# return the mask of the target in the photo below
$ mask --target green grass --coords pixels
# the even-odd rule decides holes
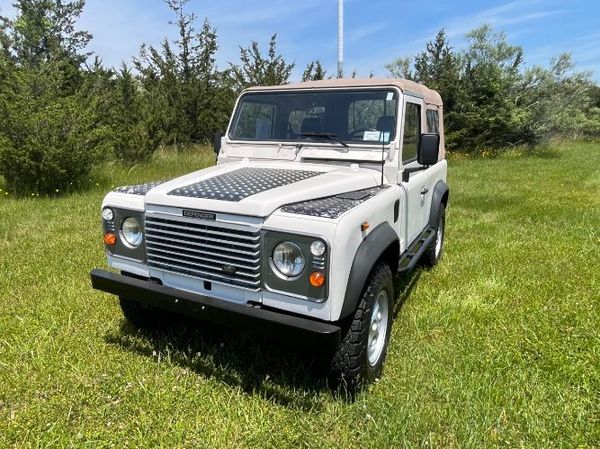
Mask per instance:
[[[396,318],[384,377],[351,403],[334,396],[312,371],[310,360],[274,342],[246,337],[209,325],[175,324],[165,332],[154,336],[136,331],[124,322],[114,297],[91,290],[88,275],[90,268],[105,266],[99,223],[99,207],[105,191],[116,184],[168,178],[207,165],[214,158],[207,150],[179,156],[160,154],[152,163],[129,170],[109,165],[92,175],[90,191],[56,199],[15,199],[5,194],[0,202],[0,447],[349,447],[365,448],[400,447],[600,447],[600,145],[575,142],[527,157],[514,151],[496,159],[454,158],[450,161],[449,181],[451,193],[444,261],[433,270],[417,272]]]

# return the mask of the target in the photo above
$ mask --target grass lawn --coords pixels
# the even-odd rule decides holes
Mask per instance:
[[[0,212],[0,447],[311,447],[446,447],[600,447],[600,144],[572,143],[530,157],[513,152],[495,159],[457,157],[450,160],[449,181],[451,192],[444,260],[434,270],[416,272],[414,289],[402,294],[403,304],[396,319],[384,377],[351,403],[332,395],[324,381],[311,373],[310,360],[277,343],[234,334],[219,328],[182,322],[155,336],[138,332],[125,323],[114,297],[91,290],[88,275],[91,268],[105,266],[98,211],[103,195],[111,186],[172,177],[209,164],[213,157],[207,150],[180,156],[158,155],[152,163],[129,170],[109,165],[92,175],[90,191],[56,199],[15,199],[1,191]]]

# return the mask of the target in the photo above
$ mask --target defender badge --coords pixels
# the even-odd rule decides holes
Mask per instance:
[[[182,212],[183,217],[200,219],[205,220],[215,221],[216,219],[216,214],[211,212],[202,211],[196,210],[188,210],[184,209]]]

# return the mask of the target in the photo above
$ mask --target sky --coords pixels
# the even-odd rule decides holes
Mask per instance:
[[[506,33],[510,43],[522,46],[525,51],[525,60],[528,65],[547,65],[553,57],[565,52],[572,53],[577,69],[593,71],[595,80],[600,80],[600,0],[566,0],[460,1],[438,0],[421,1],[407,0],[345,0],[345,73],[356,70],[359,76],[386,76],[385,64],[400,56],[411,56],[423,49],[427,41],[431,40],[439,29],[444,28],[454,48],[465,46],[464,33],[484,23]],[[265,49],[272,33],[278,33],[278,50],[289,60],[297,64],[292,78],[298,79],[309,61],[319,59],[331,74],[336,73],[337,55],[337,0],[190,0],[186,8],[198,16],[198,29],[205,17],[216,27],[219,40],[217,63],[220,69],[239,61],[239,45],[248,46],[254,39]],[[163,0],[88,0],[78,27],[91,32],[95,37],[88,47],[109,66],[118,66],[137,54],[142,43],[159,44],[165,37],[173,38],[175,29],[168,23],[173,17]],[[14,17],[13,0],[0,0],[0,15]]]

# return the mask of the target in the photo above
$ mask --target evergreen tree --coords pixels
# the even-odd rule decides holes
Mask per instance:
[[[449,120],[448,137],[449,149],[495,149],[505,147],[521,141],[518,112],[515,106],[515,88],[518,81],[523,58],[523,49],[508,43],[503,33],[495,33],[489,26],[485,25],[468,33],[466,37],[468,45],[462,56],[462,75],[458,87],[458,93],[452,99],[459,102],[458,108],[453,107],[448,115]]]
[[[600,135],[600,113],[593,105],[593,89],[595,85],[587,73],[575,72],[569,55],[563,55],[552,62],[549,69],[537,66],[523,70],[523,51],[520,47],[509,44],[504,34],[495,32],[488,26],[484,25],[466,34],[467,47],[459,52],[452,50],[442,29],[416,58],[400,58],[386,66],[392,76],[403,76],[424,84],[440,93],[444,101],[447,147],[451,150],[472,151],[493,150],[515,145],[535,145],[553,136]]]
[[[302,76],[302,81],[312,81],[321,80],[325,79],[327,71],[323,68],[321,63],[318,59],[308,64]]]
[[[90,54],[83,52],[92,37],[90,33],[76,30],[76,23],[82,12],[85,4],[84,0],[77,0],[66,3],[60,0],[17,0],[15,6],[19,13],[15,21],[8,23],[13,32],[12,50],[20,64],[27,66],[39,67],[43,63],[53,61],[69,61],[76,67],[81,66]]]
[[[246,48],[240,47],[240,55],[241,65],[230,64],[229,74],[236,91],[240,91],[249,86],[272,85],[279,85],[288,83],[290,76],[295,65],[295,63],[288,64],[283,56],[277,53],[277,34],[273,34],[270,40],[266,58],[261,52],[258,42],[252,41],[251,46]]]
[[[84,50],[91,37],[88,32],[76,30],[76,24],[84,5],[83,1],[65,2],[58,0],[16,0],[17,16],[15,20],[2,19],[2,51],[0,55],[0,69],[4,72],[0,78],[0,170],[10,190],[22,194],[29,192],[54,193],[68,189],[88,173],[93,163],[99,156],[110,152],[111,132],[103,119],[102,110],[105,106],[102,96],[103,84],[93,71],[97,71],[99,67],[92,67],[92,72],[81,67],[88,55]]]
[[[168,0],[168,5],[175,15],[176,21],[171,23],[178,29],[178,39],[173,42],[165,40],[159,48],[143,44],[138,57],[134,59],[134,66],[140,75],[142,87],[159,109],[156,113],[158,140],[164,144],[185,147],[192,143],[208,141],[214,132],[225,129],[233,102],[233,96],[228,87],[223,73],[218,71],[215,62],[215,54],[218,48],[216,31],[206,19],[198,33],[194,28],[197,18],[195,14],[186,12],[187,0]]]
[[[447,113],[453,112],[456,102],[457,89],[460,78],[461,59],[450,47],[444,30],[442,29],[436,35],[435,40],[426,44],[426,49],[415,57],[414,64],[414,74],[411,74],[411,79],[415,79],[422,83],[439,92],[444,100],[444,108]]]
[[[143,92],[139,82],[133,75],[128,67],[123,64],[116,78],[113,115],[114,119],[113,124],[115,143],[114,151],[117,158],[126,163],[132,163],[147,160],[158,146],[160,133],[159,129],[160,125],[156,118],[156,114],[152,112],[152,99],[147,93]]]
[[[536,143],[544,140],[551,136],[560,136],[568,138],[579,138],[587,135],[594,136],[600,135],[600,110],[595,102],[594,91],[598,86],[591,81],[591,74],[586,72],[576,72],[570,54],[562,54],[551,61],[550,67],[533,66],[525,71],[516,89],[516,106],[522,111],[520,129],[523,141]]]

